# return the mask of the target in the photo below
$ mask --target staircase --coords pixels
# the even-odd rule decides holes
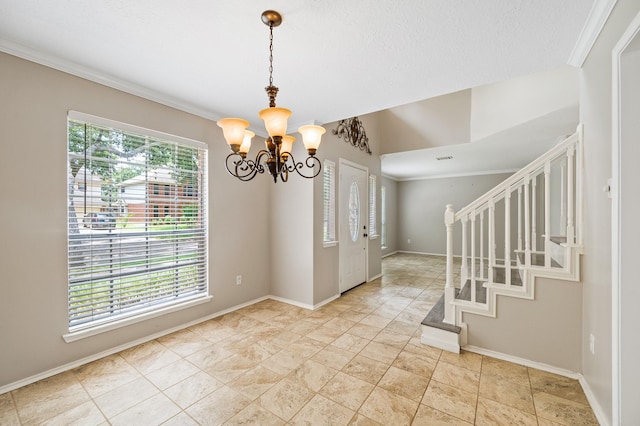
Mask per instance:
[[[467,342],[467,327],[462,321],[464,313],[495,317],[499,296],[535,300],[535,282],[537,277],[579,281],[580,259],[582,252],[582,125],[579,125],[576,132],[478,199],[456,212],[451,205],[447,205],[444,216],[447,245],[446,260],[447,264],[445,292],[422,323],[422,343],[457,353]]]

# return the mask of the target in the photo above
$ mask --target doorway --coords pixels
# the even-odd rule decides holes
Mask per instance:
[[[366,281],[367,253],[367,239],[368,197],[367,193],[368,171],[365,167],[340,158],[339,169],[339,282],[340,294]]]
[[[640,237],[640,222],[637,218],[640,207],[640,193],[637,188],[640,177],[637,161],[640,156],[640,122],[637,115],[640,110],[640,14],[638,14],[615,47],[613,53],[613,119],[612,126],[613,132],[612,163],[613,178],[612,197],[612,295],[613,331],[612,336],[613,424],[630,424],[640,418],[640,407],[637,403],[637,384],[640,379],[640,368],[637,361],[640,357],[640,339],[637,333],[637,327],[640,322],[640,312],[637,308],[637,300],[640,300],[640,288],[637,284],[637,269],[638,241]]]

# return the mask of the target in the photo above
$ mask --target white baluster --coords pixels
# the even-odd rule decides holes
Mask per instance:
[[[507,286],[511,286],[511,252],[510,219],[510,207],[511,189],[508,185],[505,191],[505,240],[504,249],[505,283]]]
[[[455,216],[452,204],[447,204],[444,216],[446,231],[446,272],[445,291],[444,322],[451,324],[455,324],[455,316],[454,307],[452,303],[455,298],[455,288],[453,284],[453,225],[455,220]]]
[[[483,282],[485,278],[484,263],[484,211],[483,209],[480,213],[480,269],[480,278]]]
[[[490,199],[489,204],[489,212],[488,237],[489,241],[488,246],[489,253],[488,272],[488,281],[493,284],[494,278],[494,271],[493,267],[495,266],[496,258],[495,230],[495,203],[493,199]]]
[[[517,210],[517,250],[522,251],[522,185],[518,186]]]
[[[462,231],[462,261],[460,279],[461,283],[460,284],[461,289],[465,284],[468,277],[467,254],[467,229],[466,224],[467,226],[468,215],[465,214],[461,219]]]
[[[546,160],[544,167],[544,196],[545,200],[544,205],[545,211],[544,218],[545,222],[544,224],[545,228],[544,243],[544,259],[545,267],[549,268],[551,264],[551,258],[550,254],[551,250],[550,235],[550,172],[551,168],[550,161]]]
[[[476,249],[475,244],[475,231],[476,215],[475,210],[473,210],[470,217],[471,225],[471,239],[471,254],[470,261],[471,277],[470,275],[471,283],[471,302],[474,303],[476,302],[476,268],[475,253]]]
[[[531,248],[530,225],[530,192],[529,194],[530,186],[530,177],[528,173],[524,179],[524,207],[525,235],[525,266],[530,267],[531,265]]]
[[[531,233],[532,247],[532,251],[537,251],[537,191],[537,175],[532,181],[532,222]]]
[[[566,235],[568,244],[574,244],[575,229],[574,224],[574,152],[574,147],[572,144],[567,151],[567,222]]]

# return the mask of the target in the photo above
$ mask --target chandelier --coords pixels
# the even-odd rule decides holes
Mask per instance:
[[[248,181],[252,179],[259,173],[269,172],[275,183],[279,178],[284,182],[288,181],[289,173],[295,172],[305,178],[315,178],[321,171],[321,162],[315,156],[325,130],[322,126],[310,125],[301,126],[298,130],[302,137],[308,156],[304,162],[296,162],[291,152],[292,146],[295,141],[294,137],[286,134],[287,128],[287,121],[292,112],[286,108],[276,107],[276,98],[279,88],[273,85],[273,28],[279,26],[282,22],[282,17],[277,11],[267,10],[261,14],[262,22],[269,27],[269,84],[265,89],[269,99],[269,107],[260,111],[258,115],[263,121],[268,134],[265,144],[266,148],[259,151],[254,160],[247,159],[247,155],[250,149],[252,139],[256,134],[248,129],[249,121],[239,118],[223,118],[216,123],[222,128],[224,137],[232,152],[226,157],[226,168],[229,173],[242,181]],[[303,173],[305,166],[309,171]]]

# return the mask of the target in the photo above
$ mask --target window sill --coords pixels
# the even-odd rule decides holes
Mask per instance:
[[[327,241],[323,242],[323,248],[333,247],[338,245],[338,241]]]
[[[99,325],[89,326],[72,331],[62,336],[66,343],[69,343],[127,326],[166,314],[193,307],[211,301],[214,296],[210,296],[201,297],[176,304],[172,304],[165,307],[146,312],[135,316],[129,317]]]

